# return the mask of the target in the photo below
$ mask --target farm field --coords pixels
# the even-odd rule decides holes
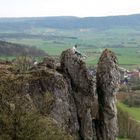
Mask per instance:
[[[130,25],[126,25],[125,19],[121,23],[116,23],[111,17],[107,17],[109,18],[103,17],[102,19],[103,25],[98,18],[92,19],[79,19],[75,17],[59,17],[55,19],[44,18],[40,18],[34,19],[35,18],[23,19],[0,19],[0,40],[3,40],[15,43],[19,43],[27,45],[34,46],[45,51],[49,54],[55,56],[55,55],[59,56],[64,49],[71,48],[76,44],[78,45],[78,51],[88,56],[86,60],[87,65],[96,65],[98,61],[100,55],[102,51],[106,48],[108,48],[115,52],[118,58],[118,61],[121,66],[128,68],[140,68],[140,31],[139,20],[132,23],[133,20],[131,18],[139,17],[140,15],[136,15],[128,17],[123,17],[130,21]],[[116,19],[120,17],[116,17]],[[135,22],[139,22],[136,24]]]
[[[52,55],[60,55],[62,51],[68,48],[72,48],[73,45],[77,43],[75,41],[70,43],[64,42],[66,43],[61,43],[49,41],[45,41],[40,39],[17,39],[19,40],[13,39],[8,39],[8,41],[16,43],[19,43],[28,45],[35,46],[43,50],[49,54]],[[117,55],[119,64],[123,66],[124,67],[139,67],[140,63],[139,58],[140,60],[140,48],[138,47],[123,47],[119,48],[111,47],[109,49],[111,50]],[[109,47],[93,47],[95,46],[91,44],[91,46],[87,44],[83,45],[79,44],[78,46],[78,50],[82,53],[86,55],[87,55],[87,57],[86,61],[88,65],[93,65],[97,64],[99,57],[102,51],[106,48],[108,48]]]

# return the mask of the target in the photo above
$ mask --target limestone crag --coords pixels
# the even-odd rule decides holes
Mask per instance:
[[[64,51],[61,56],[61,67],[65,75],[70,79],[72,88],[72,95],[73,95],[77,110],[77,114],[80,128],[80,134],[83,139],[88,140],[92,140],[93,138],[93,134],[97,133],[93,131],[94,129],[93,130],[92,120],[94,119],[95,113],[96,108],[94,108],[95,92],[95,87],[96,89],[95,83],[96,85],[95,79],[89,72],[86,67],[86,65],[82,60],[81,58],[77,56],[77,54],[70,49],[65,51]]]
[[[73,140],[115,140],[117,135],[117,112],[115,104],[115,93],[118,87],[119,75],[117,65],[117,61],[115,55],[111,51],[107,50],[104,51],[99,61],[97,71],[97,83],[96,81],[96,77],[91,74],[87,68],[85,63],[77,53],[70,49],[68,49],[62,53],[60,60],[60,64],[59,68],[55,64],[54,60],[51,58],[48,59],[46,58],[43,63],[38,64],[36,67],[24,73],[18,73],[12,71],[12,67],[10,64],[10,69],[2,70],[7,73],[2,73],[4,79],[8,73],[7,81],[11,78],[12,88],[14,84],[19,85],[15,87],[20,87],[18,91],[26,99],[28,111],[37,110],[44,117],[48,116],[53,119],[56,124],[63,129],[73,137]],[[0,81],[2,84],[2,76]],[[97,93],[95,92],[97,88]],[[98,92],[98,97],[96,96]]]
[[[114,53],[107,49],[102,53],[102,54],[99,61],[97,71],[97,88],[99,107],[99,122],[98,126],[99,132],[98,130],[97,136],[99,140],[116,140],[117,136],[118,129],[117,126],[117,114],[116,103],[116,99],[115,95],[118,88],[120,79],[119,78],[120,76],[118,67],[117,63],[117,59],[114,54]]]

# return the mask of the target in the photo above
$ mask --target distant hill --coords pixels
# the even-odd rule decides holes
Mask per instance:
[[[35,47],[30,47],[25,45],[21,45],[19,44],[13,43],[2,41],[0,41],[0,56],[12,56],[23,55],[34,56],[38,57],[42,56],[46,56],[47,55],[44,51],[40,50]]]
[[[135,66],[139,68],[140,62],[139,60],[140,56],[140,14],[134,14],[136,15],[120,16],[96,17],[88,17],[82,18],[69,16],[49,17],[41,17],[19,18],[0,18],[0,40],[21,44],[24,44],[28,46],[35,46],[40,49],[45,51],[51,55],[57,56],[61,54],[64,50],[71,47],[76,44],[78,45],[78,50],[89,57],[86,60],[87,64],[96,64],[100,53],[101,53],[104,48],[109,48],[115,52],[118,55],[119,63],[124,66],[131,67]],[[13,55],[22,54],[26,50],[33,50],[33,48],[27,48],[23,45],[18,45],[19,47],[15,47],[16,45],[10,45],[12,46],[7,48],[2,47],[0,51],[0,55]],[[42,55],[42,52],[35,51],[33,54],[37,56]]]
[[[34,27],[40,27],[59,28],[67,29],[76,28],[91,28],[102,29],[106,29],[114,27],[123,26],[131,27],[136,28],[134,27],[140,26],[140,14],[134,14],[136,15],[121,16],[117,16],[99,17],[88,17],[82,18],[67,16],[49,17],[40,17],[22,18],[0,18],[0,30],[11,29],[19,30],[28,29]]]

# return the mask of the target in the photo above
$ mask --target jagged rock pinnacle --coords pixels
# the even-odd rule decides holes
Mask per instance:
[[[64,51],[61,56],[61,67],[63,71],[66,75],[71,81],[71,85],[76,106],[78,119],[80,128],[80,134],[81,138],[79,139],[88,140],[93,140],[93,138],[96,133],[94,130],[96,130],[92,127],[95,126],[92,124],[93,119],[95,116],[95,108],[94,104],[95,100],[95,94],[96,84],[95,79],[93,76],[89,75],[88,68],[87,70],[86,65],[77,53],[76,53],[71,49]]]
[[[114,53],[107,49],[105,50],[104,50],[99,60],[97,71],[97,90],[99,106],[99,116],[98,129],[97,136],[99,140],[116,140],[117,136],[118,129],[117,124],[117,114],[116,103],[116,99],[115,94],[118,88],[120,76],[117,61],[117,59]]]

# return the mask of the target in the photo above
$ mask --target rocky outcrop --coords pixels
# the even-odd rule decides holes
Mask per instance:
[[[81,139],[86,140],[115,140],[117,137],[118,128],[117,125],[117,118],[116,99],[115,94],[118,88],[120,79],[119,71],[117,63],[117,59],[114,53],[107,49],[103,52],[101,56],[98,64],[97,73],[97,83],[95,83],[95,77],[92,76],[87,69],[85,64],[80,57],[78,57],[77,53],[73,52],[70,48],[69,50],[63,52],[61,56],[61,66],[64,73],[71,81],[71,82],[73,93],[74,100],[77,108],[77,113],[80,129],[80,133]],[[98,110],[96,99],[96,86],[97,88],[98,100],[99,108],[99,112],[97,115],[97,108]]]
[[[92,124],[92,120],[94,119],[95,115],[95,111],[93,111],[95,106],[94,107],[95,97],[95,88],[96,88],[95,84],[95,79],[93,76],[89,75],[89,73],[87,70],[86,65],[78,55],[70,49],[65,51],[64,51],[61,56],[61,67],[64,73],[70,80],[72,87],[74,100],[76,105],[77,111],[78,120],[79,122],[81,139],[89,140],[93,140],[93,134],[97,132],[95,132],[93,131]]]
[[[88,140],[93,140],[93,134],[97,133],[93,131],[94,129],[93,130],[92,120],[93,120],[95,116],[95,112],[96,108],[94,108],[95,96],[95,87],[96,89],[95,83],[96,85],[95,79],[89,72],[86,67],[86,64],[82,61],[81,57],[78,57],[78,55],[70,49],[65,51],[64,51],[61,56],[61,67],[65,76],[69,78],[71,83],[73,93],[72,91],[72,94],[76,105],[77,111],[77,115],[79,123],[80,129],[80,133],[81,139]]]
[[[36,110],[44,117],[48,117],[52,118],[54,122],[72,136],[74,140],[115,140],[117,133],[117,120],[116,115],[117,113],[115,105],[115,93],[118,86],[119,76],[117,65],[117,61],[115,56],[110,50],[105,50],[102,55],[98,64],[97,75],[97,83],[95,76],[92,75],[88,70],[85,63],[77,53],[70,49],[68,49],[62,53],[59,71],[56,68],[54,61],[51,59],[47,60],[45,59],[43,63],[38,65],[35,69],[32,69],[27,72],[20,74],[13,74],[10,66],[10,73],[7,79],[11,79],[16,83],[21,84],[19,89],[19,93],[26,98],[26,102],[28,102],[28,110]],[[97,87],[98,98],[97,99],[96,88]],[[99,114],[98,111],[98,101],[99,103]]]
[[[42,63],[39,64],[49,68],[54,69],[55,69],[55,61],[52,57],[48,56],[44,58]]]
[[[72,94],[72,90],[68,80],[64,78],[64,76],[56,71],[49,69],[45,70],[47,71],[42,70],[35,73],[36,76],[40,76],[39,80],[31,81],[33,82],[28,85],[33,85],[29,87],[30,93],[35,104],[39,111],[41,111],[41,114],[45,115],[49,115],[50,117],[54,119],[57,124],[68,132],[74,137],[78,137],[79,126],[77,116],[77,112]]]
[[[97,132],[97,139],[100,140],[116,140],[117,136],[118,129],[117,124],[117,114],[116,103],[116,99],[115,94],[118,88],[119,84],[119,78],[120,76],[118,67],[117,63],[117,59],[114,54],[114,53],[107,49],[102,53],[102,54],[99,61],[97,71],[97,88],[99,107],[99,116]]]

